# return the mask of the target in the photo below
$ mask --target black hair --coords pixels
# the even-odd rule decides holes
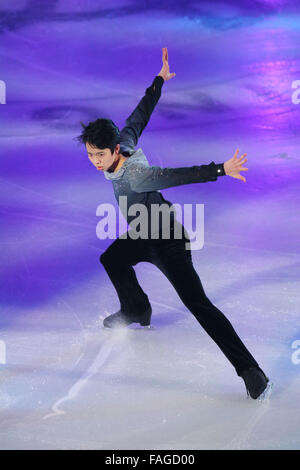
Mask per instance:
[[[100,149],[109,148],[113,154],[114,153],[116,145],[120,143],[120,133],[118,128],[111,119],[99,118],[94,121],[89,123],[86,127],[81,121],[80,123],[83,128],[82,133],[76,139],[81,143],[85,144],[88,142],[91,146],[96,147]]]

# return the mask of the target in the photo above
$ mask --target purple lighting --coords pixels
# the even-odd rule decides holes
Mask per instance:
[[[119,0],[108,2],[93,0],[16,0],[0,4],[0,79],[5,85],[5,104],[0,104],[0,181],[1,243],[0,405],[0,449],[244,449],[300,449],[300,412],[299,403],[300,367],[299,279],[300,271],[299,229],[300,127],[300,104],[292,102],[293,82],[300,79],[300,3],[294,0],[229,1]],[[108,202],[117,207],[112,184],[89,161],[85,147],[74,140],[81,133],[80,121],[86,124],[100,117],[111,119],[121,129],[161,67],[161,48],[168,47],[170,70],[177,75],[163,84],[161,97],[138,142],[152,167],[173,168],[224,162],[231,158],[237,148],[247,156],[246,184],[227,175],[214,182],[174,186],[160,191],[167,200],[179,204],[204,204],[204,248],[192,252],[193,262],[209,298],[224,313],[264,370],[268,371],[275,384],[270,402],[258,405],[245,399],[245,387],[227,360],[180,299],[170,282],[154,265],[146,261],[134,266],[136,277],[151,300],[153,330],[146,331],[133,327],[118,331],[104,331],[102,319],[120,309],[116,291],[98,258],[113,241],[96,237],[97,205]],[[1,358],[5,345],[5,363]]]

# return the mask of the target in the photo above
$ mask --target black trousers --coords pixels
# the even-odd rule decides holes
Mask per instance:
[[[174,224],[171,228],[169,239],[146,239],[118,238],[100,255],[100,260],[116,290],[120,301],[120,307],[122,311],[137,314],[142,312],[150,305],[149,298],[138,282],[133,266],[144,261],[152,263],[159,268],[172,284],[183,303],[195,317],[203,328],[219,347],[234,367],[239,377],[244,369],[259,365],[247,349],[235,331],[231,323],[225,316],[208,298],[205,293],[200,279],[192,263],[191,250],[185,249],[185,243],[190,240],[187,232],[181,224],[176,221],[180,226],[182,239],[174,239]]]

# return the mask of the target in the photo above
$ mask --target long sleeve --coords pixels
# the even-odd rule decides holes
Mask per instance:
[[[132,190],[139,193],[144,192],[149,192],[157,190],[164,189],[175,186],[196,183],[200,183],[217,180],[218,176],[224,176],[225,174],[223,163],[217,164],[213,162],[207,165],[204,164],[199,166],[173,168],[162,168],[158,166],[147,166],[138,164],[132,165],[127,169],[129,183]]]
[[[138,140],[147,124],[156,105],[161,95],[161,90],[164,80],[161,76],[156,76],[153,81],[150,87],[146,88],[145,94],[129,117],[125,120],[125,126],[121,132],[121,141],[127,144],[134,148],[137,144]]]

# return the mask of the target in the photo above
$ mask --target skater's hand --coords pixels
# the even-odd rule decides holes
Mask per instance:
[[[244,156],[248,155],[246,153],[241,156],[242,157],[237,158],[237,155],[239,151],[239,149],[237,149],[233,157],[225,162],[224,165],[224,170],[226,174],[227,175],[231,176],[234,178],[240,179],[246,182],[245,178],[239,174],[241,170],[242,171],[246,171],[249,169],[242,166],[247,160],[246,157],[243,161]]]
[[[162,48],[162,57],[163,65],[161,70],[158,75],[162,77],[165,81],[167,81],[177,75],[175,74],[177,73],[170,73],[169,70],[168,57],[168,53],[167,48]]]

